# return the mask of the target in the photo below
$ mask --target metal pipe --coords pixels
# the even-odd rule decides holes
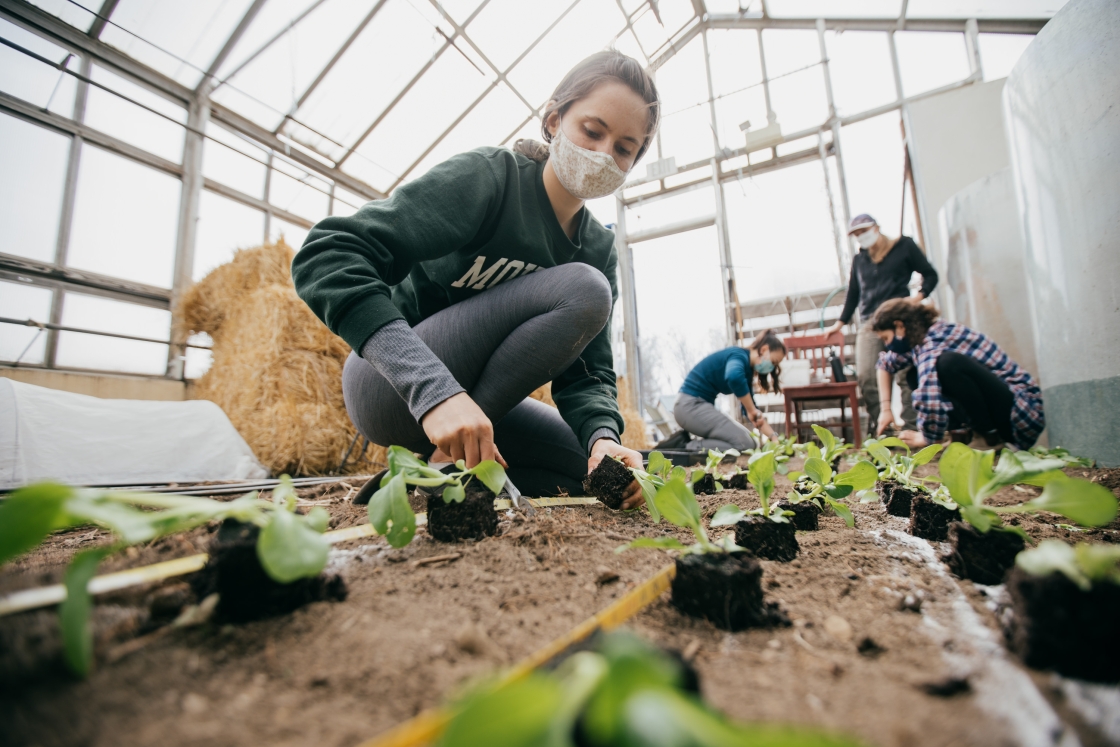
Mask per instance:
[[[187,342],[182,342],[142,337],[110,332],[71,327],[57,324],[34,321],[30,319],[22,320],[0,316],[0,323],[38,328],[48,330],[89,334],[129,340],[200,349],[211,350],[210,346],[199,345]]]
[[[624,342],[626,353],[626,372],[628,385],[634,406],[641,412],[643,408],[639,343],[639,333],[633,271],[633,263],[626,230],[626,206],[616,192],[616,206],[615,245],[618,258],[618,272],[621,288],[624,334]]]

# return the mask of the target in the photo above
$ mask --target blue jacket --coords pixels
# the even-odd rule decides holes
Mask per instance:
[[[753,373],[748,350],[736,347],[730,347],[711,354],[705,358],[692,369],[682,385],[680,392],[714,403],[717,394],[734,394],[738,399],[752,392],[751,383]]]

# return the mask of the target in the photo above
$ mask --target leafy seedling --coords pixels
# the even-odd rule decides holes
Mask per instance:
[[[930,462],[944,447],[940,444],[932,444],[911,455],[908,445],[897,438],[892,437],[867,443],[864,450],[878,467],[880,480],[893,480],[907,488],[928,490],[926,483],[937,483],[939,478],[931,477],[919,478],[912,475],[916,468]],[[905,448],[906,454],[896,454],[890,451],[891,447],[900,447]]]
[[[416,534],[416,518],[408,501],[408,485],[430,488],[444,486],[442,497],[444,503],[461,502],[466,498],[465,485],[477,477],[495,496],[503,489],[506,481],[505,470],[494,460],[481,461],[475,468],[467,469],[461,459],[456,464],[456,471],[445,473],[430,467],[408,450],[399,446],[390,446],[387,454],[388,468],[380,483],[380,489],[371,497],[368,508],[369,520],[377,532],[385,536],[392,547],[399,548],[408,545]]]
[[[805,452],[807,445],[797,443],[795,437],[790,436],[767,441],[757,448],[745,451],[748,458],[748,465],[752,464],[768,454],[773,454],[775,459],[775,471],[779,474],[786,475],[790,469],[788,463],[792,456]]]
[[[1035,548],[1023,551],[1016,558],[1016,565],[1034,576],[1045,576],[1059,571],[1084,591],[1088,591],[1094,583],[1108,583],[1120,585],[1120,547],[1082,542],[1072,547],[1058,539],[1046,539]]]
[[[700,507],[690,486],[681,476],[673,476],[655,491],[654,502],[660,515],[676,526],[691,530],[697,540],[694,544],[686,545],[674,537],[638,538],[627,544],[616,548],[615,552],[621,552],[633,548],[654,548],[680,551],[687,554],[738,552],[744,549],[735,545],[732,535],[726,535],[717,543],[711,542],[701,522]]]
[[[1069,466],[1091,468],[1095,466],[1095,461],[1085,457],[1080,457],[1072,455],[1067,449],[1061,447],[1057,447],[1049,449],[1039,446],[1035,446],[1029,450],[1032,455],[1042,459],[1059,459]]]
[[[835,460],[854,447],[842,438],[837,438],[830,430],[816,424],[810,425],[821,442],[822,448],[811,442],[805,445],[805,451],[807,458],[814,457],[822,459],[831,466]]]
[[[657,492],[671,480],[678,479],[683,482],[687,481],[687,472],[684,467],[675,465],[660,452],[654,451],[649,454],[645,470],[634,468],[629,468],[640,486],[648,510],[655,523],[660,523],[661,513],[657,505],[656,496]]]
[[[788,523],[791,512],[782,511],[777,505],[771,506],[769,500],[775,488],[774,476],[776,469],[776,455],[773,451],[764,454],[751,465],[748,472],[748,480],[755,488],[759,496],[761,504],[759,508],[750,510],[740,509],[735,503],[721,507],[709,522],[712,527],[734,525],[751,515],[761,516],[777,523]]]
[[[1070,478],[1060,470],[1066,463],[1059,458],[1040,458],[1028,452],[1003,451],[997,466],[993,469],[994,451],[976,451],[962,443],[952,443],[939,463],[941,478],[952,499],[960,508],[962,518],[982,534],[994,528],[1026,535],[1017,527],[1003,526],[1000,514],[1046,511],[1062,516],[1084,526],[1104,526],[1117,517],[1117,499],[1107,488],[1086,480]],[[1002,488],[1014,484],[1027,484],[1044,487],[1040,496],[1023,503],[1007,506],[990,506],[984,502]]]
[[[315,507],[306,515],[295,514],[297,497],[289,476],[283,475],[271,502],[260,501],[255,491],[229,502],[193,496],[76,488],[46,481],[17,490],[0,506],[0,565],[39,546],[51,532],[91,524],[110,530],[116,538],[113,545],[77,553],[64,576],[68,595],[59,610],[65,660],[73,672],[84,677],[89,673],[93,659],[92,637],[87,624],[92,603],[87,586],[103,559],[121,549],[226,518],[256,525],[261,529],[255,550],[262,567],[273,580],[283,584],[318,575],[326,565],[330,546],[321,533],[326,530],[329,516],[322,507]]]
[[[853,493],[871,488],[877,479],[877,472],[873,464],[867,461],[860,461],[845,473],[834,473],[828,461],[819,457],[809,456],[804,463],[803,482],[809,489],[808,494],[790,490],[785,499],[794,505],[804,501],[811,502],[823,510],[822,501],[850,527],[854,526],[854,518],[848,506],[841,501]]]

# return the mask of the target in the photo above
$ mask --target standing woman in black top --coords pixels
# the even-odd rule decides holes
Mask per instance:
[[[912,238],[904,236],[895,239],[882,234],[876,221],[869,214],[861,214],[852,219],[848,233],[855,238],[861,249],[853,259],[845,304],[839,319],[825,333],[831,335],[850,322],[858,304],[861,323],[857,332],[856,351],[857,378],[863,404],[868,413],[868,433],[873,432],[878,422],[881,399],[890,404],[891,391],[881,392],[878,387],[876,365],[880,354],[886,347],[871,327],[872,316],[883,303],[892,299],[910,297],[909,283],[914,271],[922,276],[921,290],[911,300],[917,304],[930,296],[938,281],[938,274]],[[911,402],[914,383],[907,381],[911,370],[897,372],[895,379],[902,391],[902,415],[905,429],[915,430],[917,417]]]

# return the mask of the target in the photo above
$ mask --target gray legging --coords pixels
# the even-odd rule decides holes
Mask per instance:
[[[674,407],[674,418],[679,426],[696,437],[690,444],[691,448],[699,447],[705,453],[711,449],[723,451],[733,448],[740,451],[755,448],[755,441],[748,429],[717,410],[714,405],[700,398],[682,392],[677,395]]]
[[[509,477],[525,495],[555,495],[561,490],[580,495],[587,466],[587,451],[556,409],[527,397],[530,393],[566,370],[607,323],[612,307],[611,289],[603,273],[583,263],[572,263],[537,271],[501,284],[428,317],[412,329],[433,352],[495,425],[495,443],[510,467]],[[343,392],[348,414],[359,431],[377,445],[402,445],[427,456],[435,449],[399,394],[371,364],[352,352],[343,369]]]

